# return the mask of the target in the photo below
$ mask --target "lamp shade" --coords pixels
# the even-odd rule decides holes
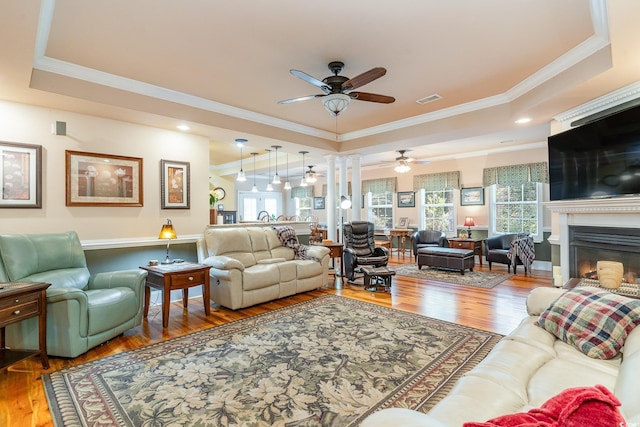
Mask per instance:
[[[348,95],[344,94],[329,94],[323,98],[323,103],[326,110],[333,116],[337,116],[347,108],[351,99]]]
[[[167,219],[167,223],[163,225],[158,238],[161,239],[175,239],[177,236],[170,219]]]
[[[341,209],[350,209],[352,205],[351,200],[349,200],[345,195],[341,196],[341,200],[340,205]]]
[[[466,217],[465,219],[464,226],[468,227],[475,226],[475,223],[473,218],[471,217]]]

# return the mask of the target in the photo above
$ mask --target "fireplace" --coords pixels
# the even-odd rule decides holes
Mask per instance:
[[[597,279],[597,273],[596,269],[597,261],[618,261],[624,265],[624,281],[630,283],[637,283],[640,276],[640,229],[619,228],[615,227],[569,226],[569,271],[570,277]]]
[[[573,266],[576,253],[581,258],[587,258],[594,262],[605,257],[621,261],[625,266],[625,270],[640,275],[640,249],[636,243],[640,238],[640,197],[620,197],[616,198],[579,200],[570,200],[546,202],[545,207],[552,213],[552,234],[548,239],[551,244],[559,246],[560,252],[560,265],[561,275],[560,286],[569,279],[581,274],[582,269],[591,271],[596,269],[595,264],[578,268],[577,264]],[[587,234],[592,234],[599,239],[605,239],[605,242],[585,240],[584,234],[580,234],[577,242],[570,244],[570,229],[583,231],[587,228]],[[635,251],[624,250],[615,254],[611,252],[617,245],[627,249],[636,245]],[[607,240],[607,233],[616,234],[613,242]],[[592,233],[591,230],[606,229],[606,233]],[[621,244],[627,240],[636,240],[634,244]],[[626,258],[620,260],[621,255]],[[614,246],[605,246],[610,243]]]

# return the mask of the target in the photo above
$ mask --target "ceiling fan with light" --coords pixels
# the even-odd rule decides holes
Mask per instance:
[[[364,92],[353,91],[385,75],[387,70],[382,67],[376,67],[353,78],[338,75],[343,71],[344,63],[340,61],[333,61],[328,64],[328,68],[334,74],[321,80],[315,78],[299,70],[291,69],[289,73],[321,89],[323,94],[311,95],[278,101],[279,104],[286,104],[318,98],[323,98],[323,104],[332,116],[337,116],[347,108],[351,99],[388,104],[395,101],[395,97]]]

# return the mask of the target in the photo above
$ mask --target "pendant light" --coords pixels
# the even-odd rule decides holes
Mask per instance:
[[[275,151],[275,161],[276,159],[275,166],[275,175],[274,175],[272,183],[277,185],[281,184],[281,180],[279,175],[278,174],[278,149],[283,147],[278,145],[275,145],[271,147],[276,150]]]
[[[291,186],[289,181],[288,179],[289,171],[288,152],[286,155],[286,171],[285,184],[283,188],[286,190],[291,190]]]
[[[268,177],[270,177],[270,166],[271,150],[269,149],[265,149],[265,151],[267,151],[269,155],[268,159]],[[273,191],[273,187],[270,181],[267,185],[266,190],[267,191]]]
[[[252,152],[251,154],[253,157],[253,186],[251,190],[251,192],[256,193],[258,192],[258,189],[256,185],[256,179],[255,181],[256,173],[255,167],[256,163],[256,155],[259,153]]]
[[[308,186],[308,185],[305,179],[305,165],[304,158],[305,160],[305,155],[308,154],[308,151],[301,151],[299,152],[302,156],[302,171],[303,169],[302,178],[300,184],[301,187],[305,187]]]
[[[239,138],[235,140],[236,144],[240,149],[240,170],[237,175],[237,181],[241,182],[245,182],[246,181],[246,177],[243,169],[242,148],[247,141],[248,140]]]

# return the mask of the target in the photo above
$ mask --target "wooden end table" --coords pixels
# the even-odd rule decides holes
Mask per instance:
[[[210,314],[210,285],[209,265],[186,262],[181,263],[140,266],[140,268],[146,270],[148,273],[146,280],[144,307],[144,317],[147,318],[149,309],[151,287],[162,291],[162,319],[163,329],[168,327],[170,300],[170,294],[172,290],[183,290],[183,307],[188,308],[188,288],[199,285],[203,285],[203,299],[205,312],[206,316]]]
[[[482,265],[483,250],[482,247],[482,239],[470,239],[452,238],[448,239],[451,248],[464,249],[473,250],[475,255],[478,255],[480,267]]]
[[[391,229],[389,232],[389,238],[391,242],[391,249],[390,254],[392,255],[395,250],[398,254],[402,253],[403,260],[406,252],[406,239],[410,237],[411,230],[407,229]],[[393,240],[394,236],[397,240],[397,245],[398,243],[397,249],[393,249]]]
[[[323,246],[329,249],[330,251],[329,255],[332,260],[334,272],[335,272],[335,259],[337,258],[340,263],[340,277],[344,277],[344,265],[342,257],[343,256],[344,246],[342,243],[314,243],[314,245]]]
[[[44,369],[48,370],[49,366],[46,343],[46,289],[51,285],[47,283],[14,282],[0,283],[0,369],[4,368],[32,356],[39,356]],[[9,325],[38,315],[39,350],[13,350],[5,348],[5,327]]]

